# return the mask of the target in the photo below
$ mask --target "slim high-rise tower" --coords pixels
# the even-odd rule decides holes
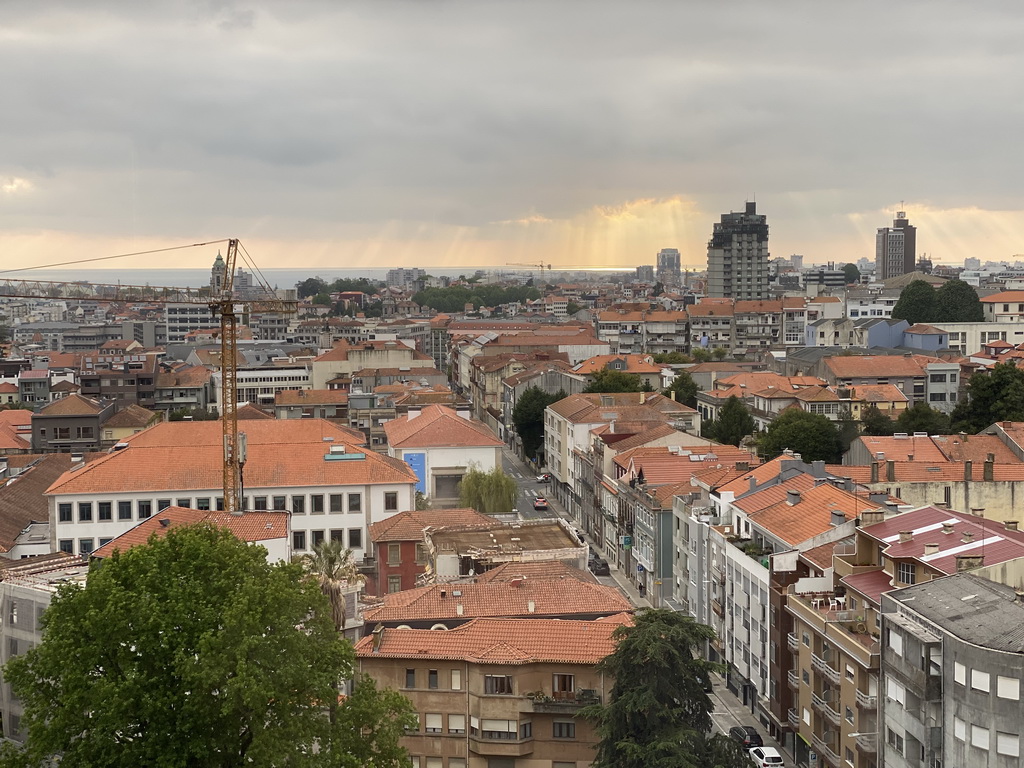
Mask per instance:
[[[679,286],[681,281],[681,259],[680,252],[675,248],[663,248],[657,255],[657,277],[658,281],[666,285]]]
[[[768,236],[769,230],[765,216],[756,214],[756,202],[747,202],[743,213],[732,212],[722,215],[720,223],[716,223],[708,247],[707,295],[711,297],[724,297],[745,300],[759,300],[768,298]]]
[[[882,280],[915,271],[916,263],[916,227],[910,225],[905,212],[898,211],[892,227],[878,228],[876,236],[876,280]]]

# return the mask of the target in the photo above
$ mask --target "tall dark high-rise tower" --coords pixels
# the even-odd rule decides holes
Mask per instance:
[[[681,284],[681,255],[677,248],[663,248],[657,255],[656,275],[658,280],[666,285],[677,286]]]
[[[745,300],[759,300],[768,298],[768,236],[769,230],[765,215],[756,214],[756,202],[747,202],[744,212],[722,214],[720,223],[716,223],[708,247],[707,295],[711,297],[724,297]]]
[[[905,212],[898,211],[892,227],[878,228],[876,236],[876,280],[882,280],[915,271],[916,262],[916,227],[910,225]]]

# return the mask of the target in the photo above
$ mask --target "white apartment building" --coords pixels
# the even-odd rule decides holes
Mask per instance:
[[[302,554],[325,538],[339,539],[360,558],[368,549],[367,530],[370,524],[415,507],[416,476],[407,464],[375,453],[352,441],[351,433],[320,419],[260,420],[243,422],[241,431],[246,434],[247,453],[242,475],[244,509],[290,511],[293,553]],[[222,480],[222,434],[220,422],[166,422],[127,438],[102,459],[73,467],[48,488],[51,551],[87,554],[171,506],[212,511],[223,507]]]
[[[180,344],[185,342],[186,337],[189,332],[220,327],[220,319],[214,315],[209,306],[202,304],[195,304],[182,303],[165,305],[166,338],[168,344]]]
[[[312,375],[307,365],[292,365],[276,367],[264,367],[249,369],[239,369],[236,375],[238,403],[250,403],[260,406],[273,406],[277,392],[288,390],[306,390],[311,388]],[[218,369],[211,374],[211,386],[213,394],[213,402],[209,405],[215,412],[220,413],[221,384],[222,374]]]

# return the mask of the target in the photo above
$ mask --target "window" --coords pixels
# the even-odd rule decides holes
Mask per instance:
[[[934,374],[930,374],[929,379],[931,383],[944,383],[948,380],[946,374]]]
[[[439,757],[427,757],[426,759],[425,768],[443,768],[443,758]]]
[[[88,502],[80,502],[78,506],[78,518],[80,522],[88,521],[92,521],[93,517],[92,508],[92,503]]]
[[[954,737],[960,741],[966,741],[966,722],[958,717],[954,717]]]
[[[400,565],[401,559],[401,547],[400,543],[389,543],[387,553],[387,565],[392,567]]]
[[[902,583],[908,585],[912,585],[916,583],[915,565],[911,562],[900,562],[898,566],[898,580]]]
[[[906,706],[906,690],[904,686],[889,676],[886,680],[886,698],[898,703],[902,706]]]
[[[426,713],[424,720],[426,733],[442,733],[443,729],[443,716],[439,713]]]
[[[513,693],[513,681],[511,676],[489,675],[485,675],[485,694],[496,694],[509,695]]]
[[[1019,735],[1002,732],[997,732],[996,750],[998,754],[1016,757],[1020,757],[1020,752]]]
[[[97,506],[98,518],[99,521],[108,521],[112,520],[112,502],[98,502]]]
[[[466,768],[467,763],[465,758],[455,758],[453,757],[448,759],[448,768]]]
[[[111,541],[112,541],[112,538],[108,537],[104,538],[100,538],[98,543],[100,548],[101,548],[107,544]]]
[[[851,708],[847,706],[845,709],[845,718],[848,723],[853,724],[854,722],[854,714]]]
[[[141,519],[149,518],[152,513],[152,501],[138,501],[138,518]]]
[[[322,530],[314,530],[310,532],[310,543],[313,548],[319,545],[324,541],[325,537],[325,532]]]
[[[806,633],[802,633],[802,644],[807,647],[811,646],[810,645],[810,638],[809,634],[805,632]]]
[[[929,400],[932,402],[945,402],[947,399],[947,394],[943,392],[936,393],[929,393]]]
[[[893,747],[895,751],[902,755],[903,755],[904,745],[904,739],[903,735],[897,733],[890,728],[887,731],[887,741],[889,745]]]
[[[432,689],[436,689],[439,687],[438,672],[436,669],[428,670],[428,688]]]
[[[62,503],[58,505],[58,518],[59,522],[73,522],[73,505],[69,503]]]
[[[417,543],[416,548],[415,561],[417,565],[422,565],[428,563],[428,554],[425,543]]]
[[[400,575],[390,575],[388,578],[388,593],[395,593],[401,591],[402,587]]]
[[[324,499],[323,495],[318,494],[316,495],[311,495],[311,510],[312,514],[324,514]]]
[[[64,552],[70,554],[74,554],[74,541],[71,539],[63,539],[59,541],[58,546],[59,551]]]
[[[575,722],[571,721],[553,721],[553,738],[560,739],[575,739]]]
[[[810,678],[808,670],[804,669],[802,671],[802,680],[803,684],[808,685],[810,684]]]
[[[256,511],[266,511],[268,508],[268,496],[255,496],[254,499],[254,505],[253,509]]]
[[[70,428],[64,427],[58,427],[54,429],[55,435],[55,439],[63,439],[65,440],[70,439]]]
[[[466,719],[464,714],[450,714],[448,717],[448,732],[452,734],[465,734],[466,724]]]
[[[384,495],[384,501],[385,511],[398,511],[398,496],[397,492],[386,492]]]
[[[954,682],[962,685],[966,685],[966,669],[965,665],[959,662],[954,662]]]
[[[572,698],[566,695],[574,692],[574,675],[568,674],[553,674],[552,679],[552,689],[555,698],[560,698],[560,693],[562,698]]]
[[[482,719],[480,724],[481,726],[481,737],[489,739],[515,740],[519,734],[518,722],[513,720]]]
[[[520,739],[527,739],[532,738],[532,722],[529,721],[520,723]]]
[[[220,511],[224,511],[224,498],[219,495],[216,499],[216,510]]]
[[[889,647],[895,654],[902,657],[903,655],[903,638],[899,633],[891,629],[888,631],[889,639]]]
[[[973,669],[971,672],[971,685],[972,689],[988,693],[990,690],[990,677],[989,673]]]
[[[329,494],[329,507],[331,513],[344,513],[343,502],[343,494]]]
[[[205,511],[210,510],[211,506],[211,500],[208,496],[203,498],[196,498],[196,509]]]
[[[354,528],[352,529],[348,529],[348,549],[362,549],[362,528]]]
[[[79,540],[79,550],[80,554],[85,555],[89,554],[93,551],[94,547],[94,542],[92,538],[84,538]]]
[[[132,503],[129,501],[118,501],[118,520],[132,520]]]
[[[351,513],[361,511],[361,494],[357,493],[348,493],[348,511]]]
[[[297,495],[292,497],[292,514],[305,514],[305,496]]]
[[[971,729],[971,745],[980,749],[985,750],[989,750],[989,739],[990,733],[988,728],[972,724]]]
[[[94,428],[90,426],[83,427],[76,427],[76,439],[93,439],[95,434]]]
[[[413,713],[413,717],[415,718],[415,723],[411,726],[405,726],[406,731],[419,732],[419,713]]]
[[[462,670],[457,669],[453,669],[451,672],[451,690],[461,690],[461,676]]]
[[[405,674],[405,688],[416,688],[416,673],[415,669],[406,669]]]
[[[294,550],[302,551],[306,549],[306,535],[305,531],[293,531],[292,535],[293,539],[292,544]]]
[[[997,676],[997,697],[1006,699],[1015,700],[1020,700],[1020,680],[1016,678],[1012,678],[1001,676]]]
[[[158,511],[161,511],[170,507],[171,505],[171,499],[159,499],[157,503],[158,507]]]
[[[273,496],[272,499],[272,509],[276,511],[283,511],[286,509],[287,499],[285,496]]]

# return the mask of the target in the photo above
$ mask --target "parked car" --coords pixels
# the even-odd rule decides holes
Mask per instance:
[[[588,568],[594,575],[601,576],[610,576],[610,568],[607,562],[599,557],[592,555],[588,561]]]
[[[756,729],[751,726],[740,725],[730,728],[729,733],[730,737],[742,743],[747,749],[763,746],[763,739]]]
[[[549,506],[547,500],[542,497],[537,497],[534,501],[533,506],[535,510],[548,510]]]
[[[751,749],[749,754],[754,764],[758,768],[778,768],[784,765],[783,759],[777,750],[773,748],[760,746]]]
[[[549,483],[551,479],[551,474],[546,473],[535,476],[536,482],[541,483]]]

